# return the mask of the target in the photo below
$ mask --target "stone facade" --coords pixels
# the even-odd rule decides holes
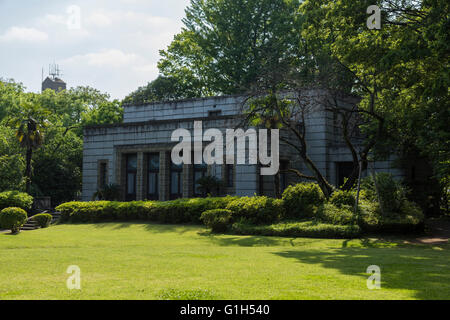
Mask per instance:
[[[140,200],[148,199],[150,190],[157,188],[156,199],[167,200],[175,196],[194,197],[194,165],[183,165],[181,169],[172,168],[170,156],[171,149],[177,143],[171,142],[172,131],[182,127],[193,133],[194,121],[203,121],[203,132],[210,128],[220,129],[224,134],[226,129],[233,129],[241,125],[243,96],[223,96],[195,99],[130,106],[125,106],[123,123],[114,125],[92,126],[84,128],[83,173],[83,185],[82,200],[87,201],[91,200],[93,195],[102,185],[113,183],[121,187],[122,198],[126,199],[131,189],[133,198]],[[351,159],[351,154],[342,142],[337,139],[333,115],[318,106],[305,120],[305,129],[307,133],[308,154],[330,182],[337,184],[339,173]],[[260,165],[242,164],[229,165],[208,165],[205,173],[223,180],[232,180],[223,192],[230,195],[248,196],[259,194],[274,195],[273,186],[273,176],[259,176]],[[280,160],[283,165],[299,169],[303,172],[308,173],[302,162],[294,150],[280,141]],[[401,175],[400,171],[392,168],[390,161],[375,163],[376,170],[390,171],[396,175]],[[284,174],[282,180],[284,186],[298,181],[294,174]],[[154,170],[149,167],[149,160],[152,154],[154,162],[159,157],[159,168]],[[176,183],[180,186],[179,193],[174,193]],[[286,138],[290,138],[288,132],[280,132]],[[129,187],[134,183],[134,188]]]

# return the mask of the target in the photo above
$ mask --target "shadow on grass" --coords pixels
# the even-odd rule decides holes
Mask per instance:
[[[198,232],[197,234],[209,240],[215,244],[221,246],[241,246],[245,247],[262,246],[274,246],[285,245],[289,244],[292,246],[298,246],[300,242],[296,239],[284,238],[261,236],[250,236],[240,235],[238,236],[230,234],[216,234],[206,230],[203,232]]]
[[[421,246],[379,247],[382,242],[361,239],[361,247],[347,247],[345,240],[341,248],[322,250],[287,250],[274,253],[280,257],[297,260],[301,263],[310,264],[337,270],[342,274],[361,277],[361,287],[366,288],[366,280],[369,276],[366,272],[367,267],[371,265],[378,265],[381,270],[381,289],[404,289],[413,291],[416,298],[421,299],[450,299],[450,271],[449,266],[450,258],[448,246]]]
[[[127,222],[109,221],[111,222],[91,223],[95,228],[108,228],[112,230],[119,230],[128,228],[136,225],[143,226],[145,230],[154,233],[164,233],[173,232],[181,234],[195,230],[199,228],[199,225],[191,225],[187,224],[183,225],[179,224],[164,224],[151,222],[135,221]],[[80,225],[86,225],[86,223],[70,223],[73,225],[79,224]]]

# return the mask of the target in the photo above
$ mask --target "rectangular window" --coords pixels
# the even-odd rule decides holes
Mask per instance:
[[[158,200],[159,198],[159,187],[158,183],[159,179],[159,170],[160,166],[159,159],[159,154],[157,153],[151,153],[153,154],[148,154],[148,166],[147,170],[148,178],[147,195],[147,199],[152,200]]]
[[[136,200],[136,187],[137,165],[137,155],[135,154],[127,154],[126,157],[126,199],[127,201],[131,201]]]
[[[107,184],[107,163],[105,162],[101,162],[100,165],[100,174],[99,185],[99,189],[104,189],[104,188]]]
[[[226,167],[226,183],[227,187],[233,187],[234,185],[234,165],[230,164],[227,164]]]
[[[212,118],[220,116],[222,111],[220,110],[210,110],[212,111],[208,111],[208,117],[214,117]]]
[[[171,161],[170,170],[170,198],[173,199],[181,198],[182,196],[182,187],[183,183],[182,174],[182,165],[177,165],[172,162]]]
[[[287,160],[280,160],[280,193],[281,193],[287,188],[288,184],[288,178],[287,180],[288,173],[289,172],[285,171],[289,169],[289,161]]]
[[[205,191],[201,190],[200,185],[197,181],[205,176],[206,176],[207,170],[207,166],[204,162],[201,164],[194,164],[193,167],[193,182],[194,196],[197,197],[201,197],[206,196]]]

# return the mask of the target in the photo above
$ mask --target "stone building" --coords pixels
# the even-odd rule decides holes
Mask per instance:
[[[243,196],[252,196],[256,194],[274,195],[274,176],[260,176],[261,166],[252,164],[176,165],[171,162],[171,151],[176,142],[171,142],[172,132],[179,128],[184,128],[192,132],[195,121],[203,121],[203,132],[209,128],[216,128],[223,131],[241,126],[243,96],[219,96],[214,97],[124,106],[124,123],[111,125],[89,126],[84,128],[83,181],[82,200],[87,201],[92,200],[93,194],[103,186],[113,183],[120,186],[123,200],[139,200],[152,199],[167,200],[176,198],[201,196],[197,182],[200,177],[207,175],[214,176],[222,180],[224,184],[223,194]],[[335,117],[321,105],[317,105],[307,117],[304,124],[307,134],[308,154],[328,180],[337,185],[341,184],[351,168],[351,155],[346,146],[337,138]],[[308,174],[304,165],[293,148],[280,141],[280,169],[296,168]],[[296,175],[284,172],[280,174],[279,184],[281,191],[288,185],[298,181]],[[390,161],[375,163],[376,170],[389,171],[397,175],[402,173],[396,169],[392,169]],[[290,138],[288,132],[280,132],[286,138]]]
[[[63,91],[61,90],[66,90],[66,83],[61,79],[57,77],[46,77],[46,78],[42,83],[42,92],[46,90],[46,89],[50,89],[56,92]]]

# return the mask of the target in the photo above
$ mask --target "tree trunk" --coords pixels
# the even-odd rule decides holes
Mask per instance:
[[[33,152],[32,148],[28,147],[26,153],[26,168],[25,172],[26,182],[26,193],[30,194],[31,180],[31,176],[32,172],[31,167],[32,151]]]

